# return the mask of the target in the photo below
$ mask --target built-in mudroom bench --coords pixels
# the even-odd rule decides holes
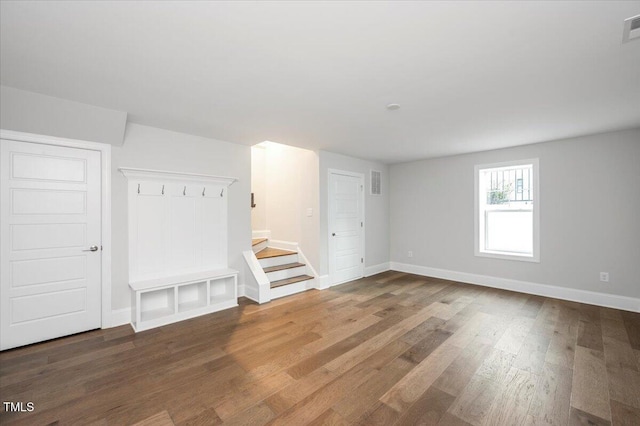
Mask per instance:
[[[140,331],[237,306],[237,271],[232,269],[220,269],[176,276],[130,282],[129,286],[132,291],[132,325],[136,331]]]
[[[227,177],[166,171],[126,168],[119,168],[128,180],[129,270],[129,285],[131,292],[131,323],[136,332],[237,306],[237,288],[238,272],[227,267],[227,198],[229,187],[236,179]]]

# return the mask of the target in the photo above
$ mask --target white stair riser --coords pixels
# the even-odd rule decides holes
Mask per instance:
[[[259,263],[263,268],[273,266],[281,265],[285,264],[298,262],[298,257],[297,253],[291,255],[281,256],[259,259]]]
[[[314,283],[315,279],[311,279],[309,280],[303,281],[292,284],[286,285],[271,289],[271,300],[278,298],[294,294],[314,288]]]
[[[307,274],[306,273],[306,266],[301,266],[293,268],[271,272],[266,274],[270,282],[274,282],[275,281],[293,277]]]
[[[264,241],[256,245],[252,246],[252,249],[254,253],[257,253],[267,247],[267,241]]]

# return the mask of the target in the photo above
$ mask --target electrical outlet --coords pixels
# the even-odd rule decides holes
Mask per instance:
[[[410,258],[414,257],[413,256],[413,252],[412,251],[408,251],[408,255],[406,255]]]
[[[609,273],[607,272],[600,272],[600,281],[603,282],[609,282]]]

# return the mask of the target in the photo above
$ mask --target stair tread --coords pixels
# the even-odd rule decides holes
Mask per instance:
[[[256,239],[252,239],[252,246],[255,246],[263,242],[267,241],[267,238],[254,238]]]
[[[285,250],[269,247],[268,247],[256,253],[257,259],[262,259],[281,256],[284,256],[296,254],[298,252]]]
[[[283,270],[305,266],[305,264],[296,262],[295,263],[291,263],[279,265],[268,267],[263,268],[264,272],[266,273],[278,271]]]
[[[314,278],[311,276],[305,275],[302,275],[298,276],[285,279],[275,281],[270,283],[270,288],[274,288],[282,286],[308,280]]]

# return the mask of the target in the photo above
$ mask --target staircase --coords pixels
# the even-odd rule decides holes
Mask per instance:
[[[270,284],[270,298],[273,299],[300,292],[312,288],[314,283],[314,277],[308,274],[308,268],[306,264],[300,262],[299,252],[268,247],[268,240],[265,238],[252,239],[252,248],[258,261]]]

